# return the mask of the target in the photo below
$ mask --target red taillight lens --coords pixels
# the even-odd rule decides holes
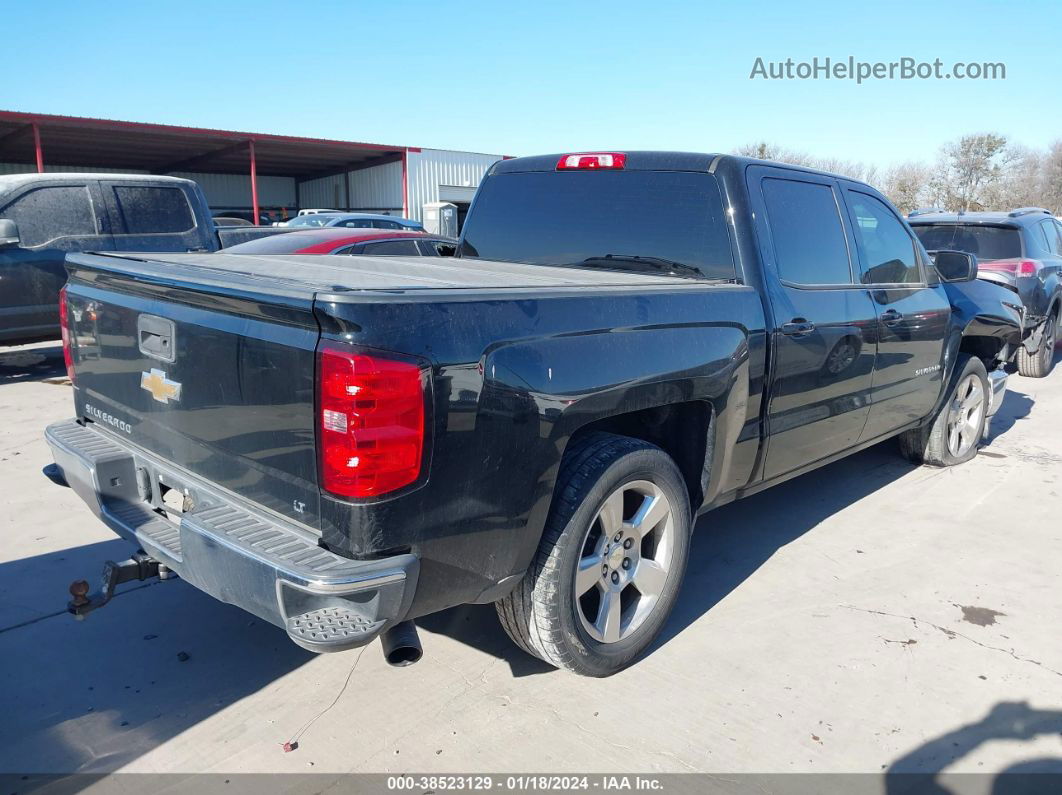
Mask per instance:
[[[1038,261],[1025,259],[1011,258],[1012,259],[991,260],[987,260],[979,262],[978,267],[982,270],[1012,273],[1019,276],[1032,276],[1038,273],[1040,266]]]
[[[348,497],[372,497],[396,490],[412,483],[420,476],[425,444],[425,382],[422,368],[416,364],[357,352],[336,343],[323,343],[318,351],[319,429],[320,463],[323,488],[332,493]]]
[[[59,293],[59,314],[63,351],[65,364],[68,376],[71,382],[74,382],[75,375],[72,351],[72,341],[71,332],[69,326],[69,316],[67,300],[67,286],[64,284]]]
[[[556,166],[557,170],[586,170],[609,169],[625,169],[626,153],[581,153],[565,155],[561,157]]]

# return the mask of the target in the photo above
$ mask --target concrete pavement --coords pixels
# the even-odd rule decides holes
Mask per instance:
[[[948,471],[912,467],[888,443],[702,518],[680,604],[653,654],[610,680],[590,680],[555,671],[521,653],[505,638],[489,606],[455,609],[420,622],[426,657],[412,669],[387,668],[376,644],[359,653],[316,656],[294,647],[280,630],[213,600],[180,581],[128,586],[110,605],[79,624],[63,612],[70,580],[96,576],[104,559],[125,557],[128,548],[98,523],[70,490],[54,486],[40,472],[50,460],[41,429],[72,411],[58,348],[0,349],[0,660],[0,772],[307,772],[530,772],[878,772],[889,770],[996,772],[1033,759],[1062,769],[1062,414],[1062,368],[1046,380],[1013,378],[991,442],[972,463]],[[280,745],[302,730],[296,752],[284,753]]]

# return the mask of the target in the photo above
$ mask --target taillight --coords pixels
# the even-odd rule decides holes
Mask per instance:
[[[556,170],[572,170],[625,169],[626,153],[581,153],[579,154],[570,154],[562,156],[556,166]]]
[[[347,497],[372,497],[394,491],[412,483],[420,477],[425,445],[425,375],[422,367],[411,362],[366,354],[335,343],[323,342],[318,350],[319,430],[320,465],[323,488],[334,494]]]
[[[65,283],[59,292],[59,314],[63,352],[66,369],[69,378],[72,384],[75,378],[75,374],[72,351],[72,338],[69,326],[69,316],[67,300],[67,287]]]
[[[1039,271],[1040,263],[1035,260],[1012,258],[1011,259],[991,260],[979,261],[978,268],[988,271],[1006,272],[1021,276],[1035,276]]]

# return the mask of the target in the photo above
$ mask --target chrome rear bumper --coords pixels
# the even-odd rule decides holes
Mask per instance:
[[[198,588],[224,602],[233,604],[285,629],[296,644],[315,652],[338,651],[366,644],[390,626],[403,619],[411,604],[419,571],[418,558],[408,554],[370,561],[350,560],[320,547],[312,533],[244,504],[187,472],[181,471],[89,424],[68,420],[48,426],[45,436],[64,479],[102,522]],[[159,511],[158,483],[181,489],[191,507],[176,520]]]

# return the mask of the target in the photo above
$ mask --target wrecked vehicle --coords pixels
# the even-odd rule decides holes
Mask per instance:
[[[70,610],[82,615],[105,603],[117,582],[175,572],[194,586],[282,627],[294,642],[318,653],[358,647],[381,635],[390,661],[410,663],[421,654],[410,620],[459,604],[495,602],[505,631],[528,653],[580,674],[603,677],[625,668],[649,647],[679,596],[696,516],[895,436],[912,461],[948,467],[972,459],[1002,396],[1022,325],[1012,292],[976,279],[976,260],[958,252],[939,252],[935,264],[896,210],[870,186],[825,173],[731,156],[633,151],[519,158],[495,163],[476,193],[455,258],[72,254],[62,309],[75,417],[46,429],[58,472],[102,521],[140,550],[129,562],[109,564],[99,593],[76,582]]]
[[[1025,311],[1025,336],[1017,357],[1018,370],[1022,376],[1039,378],[1047,376],[1053,367],[1055,349],[1062,333],[1062,225],[1046,208],[1026,207],[1006,212],[945,213],[933,210],[915,211],[909,215],[911,226],[927,249],[946,249],[962,251],[978,257],[979,278],[1000,284],[1017,294]]]

